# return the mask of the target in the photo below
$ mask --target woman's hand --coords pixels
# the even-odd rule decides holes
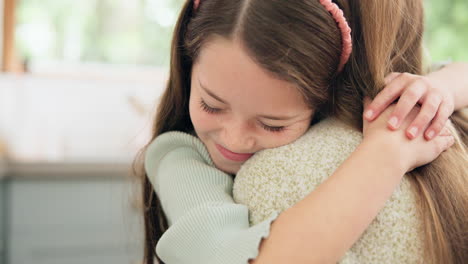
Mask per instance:
[[[423,132],[426,139],[430,140],[440,133],[448,119],[454,111],[455,94],[452,89],[448,89],[429,76],[423,76],[406,73],[391,73],[385,79],[386,87],[376,96],[371,104],[365,110],[364,118],[369,121],[373,121],[383,111],[398,98],[398,103],[388,118],[388,127],[393,130],[399,129],[403,121],[417,104],[422,105],[418,115],[413,118],[411,123],[406,129],[406,135],[409,139],[413,139]]]
[[[433,140],[428,141],[424,139],[422,135],[417,136],[412,140],[407,138],[404,131],[411,125],[413,120],[418,116],[422,110],[418,105],[409,110],[404,119],[400,123],[400,129],[393,131],[387,129],[387,121],[392,114],[396,111],[398,105],[393,104],[387,107],[372,123],[363,118],[363,131],[364,141],[369,141],[377,147],[381,149],[389,159],[398,159],[396,164],[400,164],[406,171],[410,171],[417,167],[427,164],[434,160],[444,151],[454,144],[454,138],[449,130],[452,125],[449,120],[443,125],[441,133],[435,136]],[[370,103],[370,98],[365,98],[364,105],[367,109]],[[424,124],[421,129],[426,129],[428,124]]]

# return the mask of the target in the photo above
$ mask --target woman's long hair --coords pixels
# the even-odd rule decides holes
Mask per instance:
[[[244,49],[256,63],[277,78],[294,83],[306,101],[317,110],[312,124],[328,116],[334,116],[358,129],[362,127],[363,96],[373,97],[384,88],[384,77],[391,72],[406,72],[423,75],[422,51],[423,13],[422,0],[385,0],[335,1],[343,10],[352,29],[353,49],[350,59],[341,73],[337,73],[341,50],[341,33],[332,17],[317,0],[298,0],[294,1],[274,0],[265,1],[257,0],[204,0],[197,11],[193,11],[193,1],[188,1],[184,4],[174,31],[171,53],[170,77],[159,104],[154,122],[151,141],[162,133],[176,130],[190,133],[193,129],[188,108],[192,65],[196,62],[201,49],[213,36],[220,36],[230,40],[240,41]],[[466,151],[468,124],[468,117],[460,112],[453,115],[452,120],[455,125],[456,143],[433,162],[417,169],[408,174],[418,195],[418,207],[423,220],[426,263],[464,263],[468,258],[468,179],[468,155]],[[153,264],[156,256],[155,248],[158,241],[168,226],[159,201],[145,172],[143,164],[146,145],[134,160],[134,170],[141,185],[145,235],[144,260],[146,264]]]

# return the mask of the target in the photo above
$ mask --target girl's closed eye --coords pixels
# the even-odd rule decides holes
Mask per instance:
[[[208,113],[213,114],[221,112],[221,109],[217,108],[209,107],[211,106],[207,105],[203,99],[200,100],[200,105],[203,111],[207,112]]]
[[[210,114],[216,114],[221,112],[222,110],[223,109],[216,108],[209,106],[202,98],[200,101],[200,106],[202,109],[204,111]],[[265,130],[271,132],[279,132],[284,131],[286,127],[284,126],[270,126],[265,124],[261,122],[259,122],[260,126]]]
[[[285,126],[269,126],[264,124],[260,122],[260,124],[262,127],[264,129],[271,132],[281,132],[285,130]]]

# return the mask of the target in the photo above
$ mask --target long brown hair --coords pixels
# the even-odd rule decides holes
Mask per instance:
[[[294,83],[309,104],[317,110],[312,123],[332,115],[358,129],[362,126],[363,95],[373,97],[384,87],[384,77],[391,72],[406,72],[423,75],[422,50],[423,16],[422,0],[387,0],[335,1],[343,10],[352,30],[353,52],[342,73],[336,73],[341,53],[341,35],[333,18],[320,4],[318,0],[299,0],[295,1],[273,0],[266,1],[256,0],[203,0],[197,12],[193,11],[193,2],[189,0],[184,4],[175,28],[172,44],[170,74],[166,89],[160,101],[154,123],[151,141],[162,133],[173,130],[190,132],[194,129],[189,117],[188,106],[192,65],[196,63],[201,47],[215,35],[232,40],[240,40],[245,50],[258,64],[277,78]],[[423,220],[426,249],[425,254],[426,262],[439,263],[462,263],[468,259],[468,181],[468,155],[466,151],[468,117],[456,112],[451,119],[455,125],[456,143],[433,162],[408,173],[419,197],[418,207]],[[146,264],[153,264],[156,244],[168,226],[157,196],[148,179],[143,166],[144,147],[136,158],[134,164],[135,173],[141,183],[145,233],[144,259]]]

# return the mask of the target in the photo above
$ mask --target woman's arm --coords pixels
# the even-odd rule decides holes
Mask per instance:
[[[437,71],[431,73],[426,76],[433,81],[435,86],[439,86],[449,90],[450,90],[454,97],[454,110],[456,111],[468,107],[468,63],[457,62],[449,64]]]

